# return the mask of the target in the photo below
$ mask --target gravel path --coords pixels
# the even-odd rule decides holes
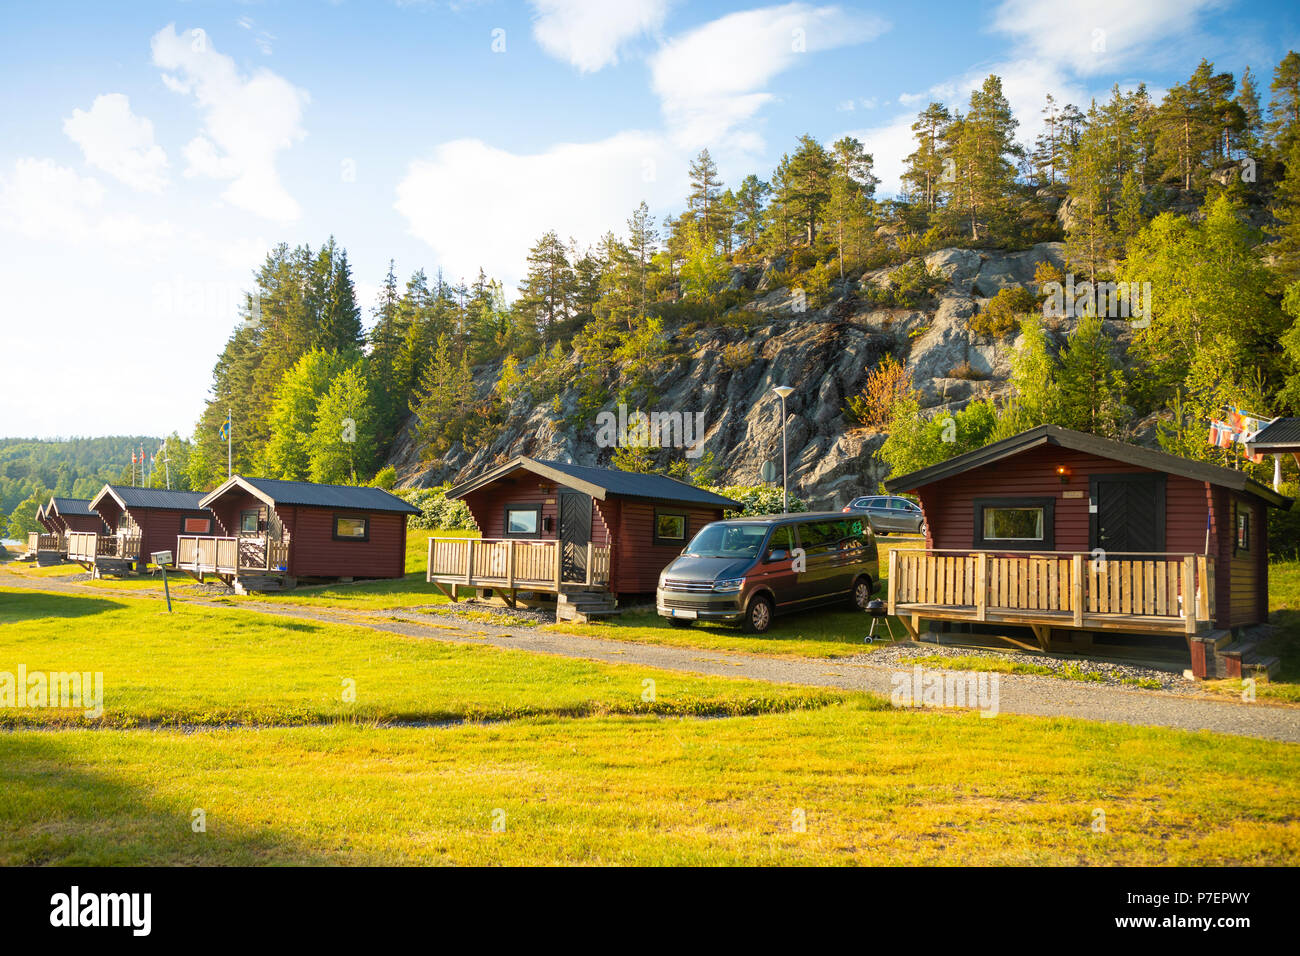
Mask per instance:
[[[263,613],[300,619],[350,624],[403,635],[677,671],[719,676],[732,676],[770,682],[873,692],[888,697],[895,686],[895,675],[912,671],[905,658],[895,658],[893,665],[871,655],[835,660],[778,657],[591,638],[529,628],[522,630],[409,609],[386,610],[322,608],[251,601],[246,606]],[[1198,730],[1300,743],[1300,707],[1261,702],[1245,703],[1226,698],[1061,679],[1047,676],[1000,674],[998,712],[1053,717],[1068,717],[1133,725]],[[47,580],[36,581],[0,572],[0,586],[104,596],[105,590]],[[188,598],[190,603],[228,609],[229,605]],[[934,646],[917,647],[921,654],[933,654]],[[153,598],[158,595],[135,592],[128,596]]]

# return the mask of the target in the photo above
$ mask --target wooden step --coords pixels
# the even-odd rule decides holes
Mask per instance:
[[[1243,678],[1249,677],[1271,679],[1280,671],[1281,662],[1279,657],[1270,655],[1257,656],[1253,653],[1242,661],[1241,669]]]
[[[246,595],[253,592],[278,592],[292,589],[296,583],[295,579],[261,575],[259,576],[239,576],[234,579],[233,588],[237,594]]]

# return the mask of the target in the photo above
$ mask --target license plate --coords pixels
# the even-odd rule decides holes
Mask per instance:
[[[671,616],[676,617],[694,619],[698,618],[698,612],[694,610],[676,609],[672,609]]]

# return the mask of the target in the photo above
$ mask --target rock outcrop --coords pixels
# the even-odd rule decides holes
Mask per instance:
[[[924,257],[927,269],[947,283],[925,307],[884,309],[866,304],[865,287],[885,285],[885,275],[872,274],[837,288],[826,307],[796,313],[799,298],[788,288],[763,289],[763,280],[782,271],[769,265],[755,285],[762,295],[729,314],[727,323],[676,341],[683,356],[663,370],[656,385],[658,411],[704,414],[703,453],[712,453],[722,484],[758,484],[763,463],[771,460],[781,472],[780,404],[771,387],[786,383],[796,389],[787,401],[786,433],[791,491],[817,507],[838,508],[857,495],[876,492],[886,467],[873,456],[886,436],[856,426],[844,413],[846,399],[862,389],[868,370],[888,354],[905,363],[926,407],[955,410],[975,398],[1004,392],[1009,371],[1008,354],[1015,341],[990,339],[971,332],[968,320],[999,290],[1016,284],[1031,288],[1036,264],[1046,259],[1062,265],[1062,245],[1048,242],[1016,253],[946,248]],[[594,419],[575,429],[565,422],[573,417],[578,396],[564,392],[556,407],[515,404],[494,441],[473,451],[454,446],[441,461],[427,463],[407,430],[399,438],[391,458],[404,488],[460,480],[518,454],[606,465],[613,451],[598,444],[598,424]],[[476,381],[484,395],[493,387],[499,367],[477,368]],[[1059,339],[1071,328],[1071,320],[1056,320],[1052,333]],[[727,283],[733,287],[746,280],[733,272]]]

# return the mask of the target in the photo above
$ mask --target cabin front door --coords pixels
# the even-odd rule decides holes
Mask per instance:
[[[588,495],[570,492],[560,494],[559,536],[562,553],[562,580],[572,582],[585,582],[587,573],[587,548],[591,535],[592,500]]]
[[[1093,475],[1090,479],[1090,550],[1100,549],[1110,554],[1121,555],[1127,553],[1159,553],[1165,551],[1165,476],[1157,474],[1124,474],[1120,475]]]

